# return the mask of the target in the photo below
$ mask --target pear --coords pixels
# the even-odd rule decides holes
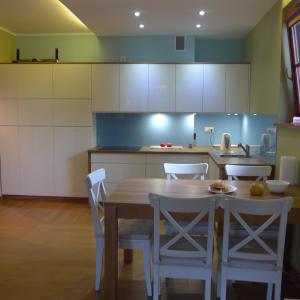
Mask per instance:
[[[252,183],[250,187],[250,194],[254,196],[259,196],[263,195],[265,189],[262,183],[258,182],[254,182],[256,183]]]

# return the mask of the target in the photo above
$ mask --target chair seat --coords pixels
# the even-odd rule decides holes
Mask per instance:
[[[151,220],[147,220],[132,219],[128,220],[121,220],[119,224],[119,239],[134,240],[151,240],[153,235],[153,221]]]

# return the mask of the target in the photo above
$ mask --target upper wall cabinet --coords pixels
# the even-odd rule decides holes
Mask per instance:
[[[226,74],[226,66],[221,64],[208,64],[204,66],[204,79],[203,102],[203,112],[225,112],[225,90],[226,82],[225,78]]]
[[[176,65],[176,112],[202,112],[203,85],[203,65],[197,64],[188,64],[186,65]]]
[[[52,65],[48,64],[36,64],[38,65],[30,64],[22,64],[18,66],[18,96],[21,98],[36,98],[40,99],[47,98],[52,98]]]
[[[148,104],[148,64],[125,64],[120,66],[120,110],[123,112],[147,112]]]
[[[149,91],[148,112],[175,112],[175,65],[157,64],[149,64]]]
[[[234,65],[226,65],[226,112],[231,113],[249,113],[249,77],[250,69],[249,65],[244,64]]]
[[[18,94],[18,79],[17,81],[18,76],[18,72],[17,65],[6,64],[2,64],[1,66],[0,64],[0,98],[17,98]]]
[[[119,91],[119,68],[120,68],[118,64],[97,64],[92,66],[92,112],[117,112],[120,110]]]
[[[53,82],[54,98],[69,99],[91,99],[91,65],[87,64],[58,64],[53,66]]]

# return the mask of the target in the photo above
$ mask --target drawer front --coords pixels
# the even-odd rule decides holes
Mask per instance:
[[[91,154],[91,163],[124,163],[131,164],[129,163],[145,164],[145,154],[123,154],[117,153],[101,154],[97,153],[95,154]]]
[[[166,178],[166,176],[164,170],[163,164],[147,164],[146,167],[146,178]]]
[[[125,178],[132,177],[145,178],[146,174],[145,169],[145,164],[124,164],[114,163],[116,164],[108,163],[92,163],[91,167],[92,171],[102,168],[104,168],[106,172],[106,181],[110,183],[118,183],[122,182]]]
[[[179,154],[147,154],[146,161],[147,164],[162,164],[166,162],[171,163],[208,163],[209,159],[208,155],[199,155]]]

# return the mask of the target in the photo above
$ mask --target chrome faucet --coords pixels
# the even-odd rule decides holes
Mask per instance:
[[[239,142],[238,147],[242,148],[246,155],[244,156],[249,157],[250,157],[250,146],[246,144],[245,143],[245,147],[241,142],[240,144]]]

